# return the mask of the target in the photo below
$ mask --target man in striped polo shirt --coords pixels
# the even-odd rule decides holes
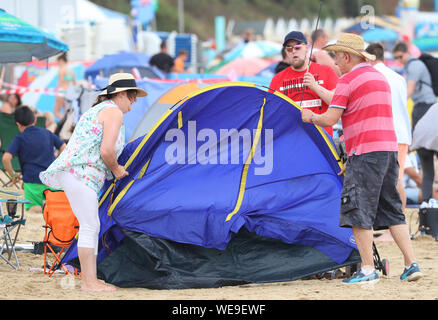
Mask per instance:
[[[414,281],[420,279],[422,275],[415,259],[408,229],[402,209],[401,198],[396,188],[398,179],[397,142],[393,122],[390,87],[385,77],[370,65],[366,63],[366,59],[374,61],[376,56],[366,53],[363,40],[359,35],[342,33],[335,44],[324,47],[325,50],[334,52],[336,62],[343,75],[339,80],[329,108],[326,113],[318,115],[306,109],[302,109],[302,122],[323,126],[333,126],[341,117],[347,153],[347,161],[340,173],[345,175],[341,201],[340,227],[351,227],[362,262],[361,269],[350,278],[342,281],[347,284],[360,283],[371,283],[379,281],[379,276],[374,266],[373,253],[373,230],[389,229],[404,257],[405,268],[400,280]]]

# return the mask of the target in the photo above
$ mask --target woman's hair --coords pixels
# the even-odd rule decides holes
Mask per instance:
[[[21,106],[22,103],[20,95],[17,93],[15,93],[10,95],[14,95],[16,97],[17,101],[16,107],[19,108],[17,107]]]
[[[14,120],[23,126],[27,126],[32,124],[35,120],[35,115],[33,110],[29,107],[24,105],[17,108],[14,113]]]
[[[96,100],[92,106],[90,107],[93,107],[104,101],[109,100],[116,96],[118,94],[116,93],[112,94],[110,94],[98,96]],[[130,89],[132,90],[127,90],[127,94],[129,99],[136,97],[137,91],[138,90],[134,90]],[[120,93],[119,91],[118,93]]]
[[[57,60],[62,60],[67,63],[68,62],[67,53],[65,52],[63,53],[57,57]]]

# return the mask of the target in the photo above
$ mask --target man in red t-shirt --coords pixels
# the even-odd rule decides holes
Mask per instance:
[[[308,109],[317,114],[321,114],[326,112],[333,96],[338,78],[337,74],[328,66],[322,65],[315,63],[309,63],[309,47],[306,37],[300,32],[296,31],[292,31],[285,37],[283,45],[285,47],[291,66],[274,76],[270,84],[270,88],[280,92],[292,99],[302,107]],[[325,127],[324,129],[333,136],[333,127]]]

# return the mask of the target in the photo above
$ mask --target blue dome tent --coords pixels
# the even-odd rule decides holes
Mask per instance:
[[[130,175],[120,181],[109,181],[105,184],[100,201],[101,238],[98,257],[98,277],[121,287],[176,288],[214,287],[253,282],[288,281],[360,262],[351,229],[340,228],[338,224],[343,177],[336,174],[340,171],[339,159],[332,140],[322,128],[301,122],[300,109],[292,100],[277,92],[272,93],[251,83],[233,82],[209,86],[190,95],[168,110],[148,133],[128,144],[119,159]],[[78,265],[76,241],[69,249],[62,262]]]

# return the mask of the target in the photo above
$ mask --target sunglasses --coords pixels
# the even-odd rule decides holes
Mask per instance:
[[[286,44],[285,49],[287,52],[291,52],[300,50],[303,46],[302,44],[297,44],[295,45],[287,45]]]

